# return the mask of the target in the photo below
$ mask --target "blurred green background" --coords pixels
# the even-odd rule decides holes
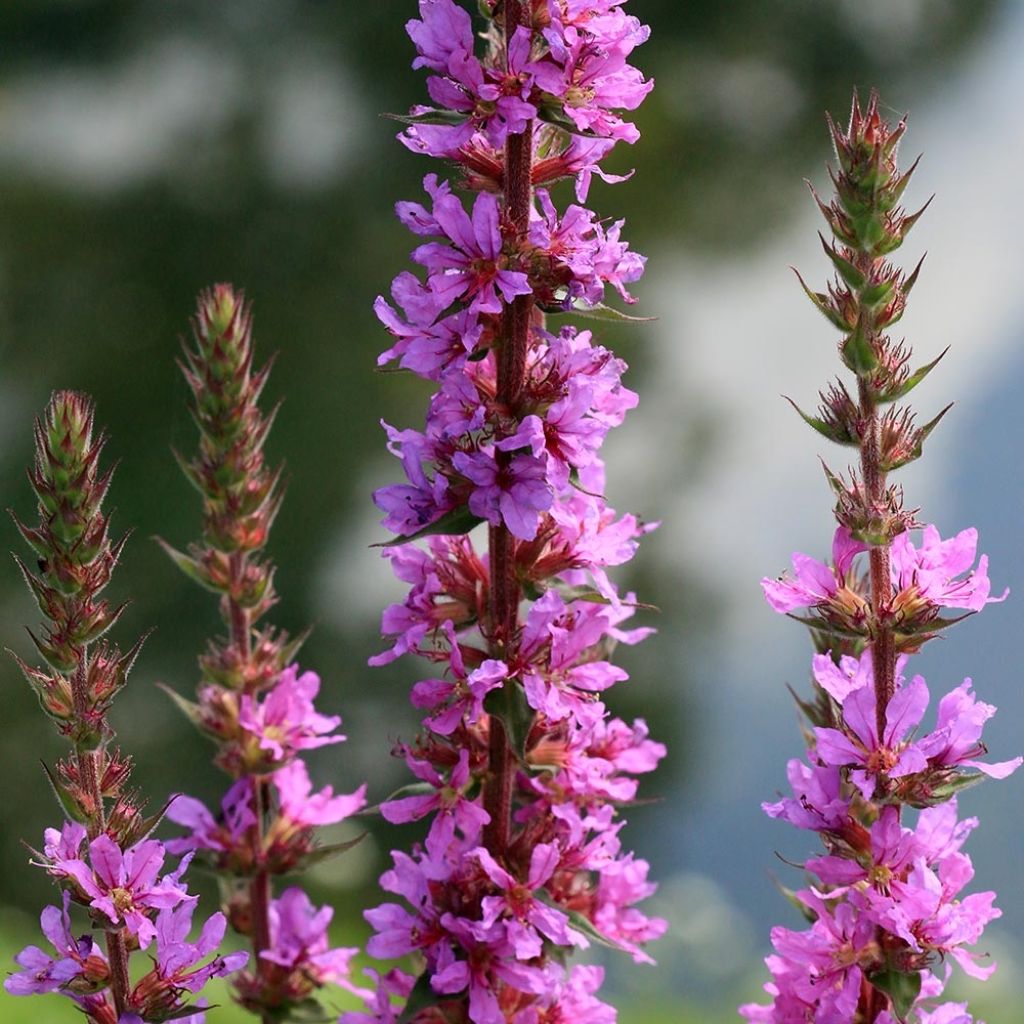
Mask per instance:
[[[809,841],[763,819],[758,805],[784,783],[784,762],[801,748],[784,682],[805,686],[808,647],[797,626],[776,620],[759,602],[757,578],[779,571],[794,548],[823,553],[831,533],[814,441],[777,399],[783,390],[807,407],[837,365],[827,327],[803,303],[786,265],[798,262],[810,282],[825,279],[803,176],[822,184],[828,148],[822,112],[845,115],[852,86],[879,87],[891,116],[913,110],[905,160],[928,150],[909,202],[940,193],[904,257],[932,251],[905,324],[924,362],[951,341],[956,346],[921,403],[961,402],[925,463],[906,475],[908,499],[948,531],[979,522],[997,583],[1019,586],[1024,566],[1014,536],[1024,494],[1014,438],[1022,427],[1019,267],[1023,5],[993,0],[632,0],[655,34],[636,60],[658,83],[638,117],[642,142],[613,154],[613,170],[637,169],[627,185],[595,184],[590,200],[603,216],[627,218],[630,244],[651,257],[638,311],[659,321],[601,333],[629,362],[642,405],[607,448],[612,503],[664,523],[621,579],[658,607],[659,636],[622,656],[634,679],[612,697],[617,714],[645,716],[672,751],[627,833],[663,884],[654,908],[672,920],[655,969],[610,962],[609,994],[625,1022],[733,1020],[736,1001],[757,996],[771,922],[795,923],[771,878],[796,885],[796,874],[772,856],[805,857]],[[157,534],[180,546],[197,535],[198,507],[168,450],[195,444],[174,357],[198,289],[218,280],[243,286],[254,303],[259,350],[280,355],[267,394],[286,398],[268,450],[288,464],[290,491],[272,540],[283,602],[270,618],[291,630],[317,625],[301,660],[323,676],[322,709],[342,712],[350,742],[313,759],[317,777],[348,789],[367,777],[378,800],[405,779],[389,747],[416,727],[405,697],[419,667],[408,662],[369,671],[381,606],[401,593],[371,544],[382,537],[369,491],[397,477],[377,421],[418,426],[428,393],[422,381],[373,370],[386,338],[370,307],[406,263],[411,241],[391,214],[395,200],[416,197],[429,166],[397,144],[385,111],[403,111],[425,95],[402,24],[416,13],[413,0],[5,0],[0,9],[0,498],[25,518],[33,513],[23,468],[31,454],[31,420],[57,386],[92,392],[119,468],[111,498],[118,526],[135,530],[111,594],[133,600],[116,636],[124,643],[157,626],[114,715],[122,744],[138,758],[137,780],[155,803],[182,789],[214,801],[222,783],[209,766],[209,751],[153,685],[192,691],[195,655],[216,623],[214,603],[174,571],[149,538]],[[10,662],[1,662],[0,776],[5,780],[0,869],[0,963],[34,936],[34,921],[52,891],[23,848],[58,818],[37,763],[60,755],[61,745]],[[984,824],[972,841],[982,885],[996,884],[1007,916],[986,940],[1003,968],[973,1004],[992,1024],[1019,1019],[1024,911],[1019,874],[1021,785],[1017,779],[964,798]],[[1000,759],[1018,751],[1022,703],[1012,638],[1017,611],[1005,604],[920,659],[943,690],[973,671],[980,696],[1004,706],[990,737]],[[339,939],[358,943],[387,849],[414,835],[384,828],[348,856],[315,872],[316,897],[336,904]],[[35,610],[12,565],[0,581],[1,641],[27,657]],[[73,1020],[71,1007],[0,996],[0,1020]]]

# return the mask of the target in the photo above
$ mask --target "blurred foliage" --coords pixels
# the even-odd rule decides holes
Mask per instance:
[[[267,395],[287,397],[268,449],[289,464],[290,492],[271,541],[283,603],[269,618],[292,631],[319,623],[302,659],[324,677],[323,708],[342,710],[351,741],[315,762],[320,773],[344,789],[369,776],[377,800],[404,777],[386,756],[392,741],[415,726],[406,699],[412,665],[367,671],[383,595],[399,593],[364,547],[377,537],[369,490],[397,474],[384,455],[379,418],[406,425],[421,419],[426,389],[410,376],[375,373],[375,356],[386,340],[370,309],[374,297],[405,266],[410,240],[391,214],[395,200],[417,196],[427,165],[394,142],[394,126],[377,112],[404,109],[424,96],[402,23],[416,11],[411,0],[8,0],[0,6],[0,223],[0,499],[26,517],[32,513],[23,467],[31,452],[30,420],[57,386],[92,392],[120,465],[112,493],[116,527],[136,530],[111,593],[134,600],[118,636],[158,626],[114,715],[123,743],[139,760],[138,780],[156,802],[178,788],[212,798],[222,784],[208,765],[209,750],[152,687],[158,678],[188,694],[194,683],[194,656],[217,621],[214,606],[172,568],[148,538],[156,533],[180,546],[198,534],[198,501],[175,467],[168,445],[188,452],[196,441],[173,360],[198,288],[222,279],[244,287],[255,302],[257,346],[264,356],[280,351]],[[877,85],[888,98],[910,104],[981,35],[1000,6],[996,1],[910,0],[634,0],[633,7],[655,30],[637,60],[659,83],[640,115],[641,144],[615,153],[613,169],[637,168],[635,180],[613,189],[596,184],[591,199],[603,214],[628,217],[631,244],[646,253],[696,252],[707,260],[770,237],[805,199],[798,179],[825,159],[821,111],[844,112],[852,84]],[[645,795],[667,797],[684,787],[688,758],[708,756],[687,716],[692,683],[676,649],[711,629],[717,598],[697,571],[684,584],[659,571],[658,546],[673,544],[668,530],[654,536],[626,582],[659,608],[663,636],[623,656],[636,680],[613,703],[621,715],[644,714],[672,747],[668,766]],[[48,892],[45,877],[27,868],[19,837],[33,840],[57,817],[36,764],[62,750],[10,663],[1,663],[4,741],[0,769],[6,780],[0,866],[0,899],[35,917]],[[680,382],[680,414],[693,427],[691,442],[665,470],[684,488],[715,450],[715,427],[705,399]],[[322,875],[322,899],[347,887],[346,913],[368,904],[392,829],[385,838]],[[0,582],[4,644],[28,653],[20,624],[35,622],[35,611],[12,566]],[[656,844],[659,825],[673,816],[672,800],[636,810],[632,834],[661,877],[673,869],[675,853]],[[608,329],[606,338],[634,367],[630,382],[642,395],[647,362],[643,329]],[[1,997],[4,1022],[36,1017],[31,1009]],[[629,496],[630,508],[651,519],[658,514],[641,493]],[[680,1007],[627,1020],[684,1020]]]

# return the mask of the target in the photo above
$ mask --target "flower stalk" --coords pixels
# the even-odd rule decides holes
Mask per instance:
[[[167,852],[161,843],[148,838],[163,814],[147,817],[139,794],[128,788],[132,762],[110,747],[115,735],[108,718],[113,699],[125,684],[145,637],[124,654],[104,637],[127,605],[111,606],[103,596],[128,536],[110,540],[110,517],[102,508],[114,471],[99,469],[105,436],[94,436],[94,408],[88,396],[70,391],[56,392],[35,428],[36,458],[29,477],[38,501],[39,524],[29,527],[15,517],[16,526],[37,557],[37,572],[15,558],[47,622],[41,639],[29,632],[47,667],[35,668],[13,655],[44,709],[71,744],[71,756],[47,774],[67,820],[61,829],[48,829],[35,859],[63,888],[63,908],[46,907],[40,926],[57,956],[30,945],[15,958],[22,971],[7,978],[4,988],[16,995],[58,992],[69,997],[93,1024],[154,1022],[189,1015],[194,1024],[201,1024],[203,1014],[188,1014],[186,992],[198,992],[208,978],[237,969],[247,960],[244,954],[219,957],[192,973],[192,967],[216,948],[223,933],[223,915],[211,917],[205,931],[209,941],[176,959],[168,933],[174,918],[190,923],[195,900],[180,881],[189,857],[160,883],[154,882]],[[77,938],[71,933],[71,904],[87,909],[93,926],[105,935],[105,956],[90,936]],[[148,947],[156,937],[159,953],[133,988],[129,967],[130,952]]]
[[[424,179],[428,203],[399,202],[397,215],[422,241],[412,256],[427,275],[401,274],[392,284],[393,304],[379,297],[375,309],[394,341],[379,363],[394,361],[435,385],[424,431],[386,427],[391,452],[401,459],[407,480],[374,494],[395,539],[384,547],[396,575],[411,586],[407,599],[385,610],[382,627],[391,648],[370,661],[379,665],[413,652],[438,669],[412,689],[412,702],[425,713],[423,733],[397,749],[421,785],[380,805],[385,819],[396,823],[430,818],[428,837],[409,854],[398,850],[380,884],[408,904],[386,903],[365,915],[376,930],[367,950],[382,960],[417,953],[423,966],[418,978],[397,970],[377,975],[366,1013],[345,1014],[343,1022],[394,1021],[393,995],[405,1000],[405,1024],[435,1024],[440,1019],[492,1024],[540,1019],[556,1013],[566,1022],[612,1012],[596,998],[600,968],[563,965],[570,948],[604,941],[646,961],[642,945],[665,929],[633,906],[652,891],[646,864],[622,848],[617,808],[634,799],[637,773],[653,770],[665,749],[648,738],[645,724],[609,718],[600,694],[627,674],[610,661],[616,643],[637,643],[651,630],[619,628],[635,611],[634,597],[620,594],[605,570],[629,560],[646,527],[606,506],[600,444],[637,400],[620,382],[625,366],[586,331],[547,329],[546,314],[622,317],[602,303],[608,285],[631,303],[626,285],[640,276],[644,262],[620,240],[621,222],[606,225],[583,205],[593,175],[616,181],[598,167],[617,140],[633,142],[639,133],[616,111],[635,108],[652,86],[627,59],[649,30],[612,0],[580,7],[508,0],[478,4],[473,13],[452,0],[420,0],[420,18],[407,24],[436,106],[413,108],[400,139],[410,150],[457,164],[456,180]],[[557,209],[554,188],[575,178],[577,203]],[[486,523],[486,552],[477,553],[470,532]]]
[[[241,295],[226,284],[201,293],[193,326],[194,347],[185,346],[181,368],[191,391],[191,410],[200,432],[199,452],[189,461],[178,455],[179,465],[203,497],[203,538],[183,553],[160,541],[174,563],[196,582],[219,596],[225,635],[212,641],[199,662],[202,675],[195,703],[171,694],[190,719],[217,744],[216,763],[235,780],[222,800],[220,823],[200,801],[182,796],[169,808],[168,817],[190,830],[170,846],[202,857],[221,878],[225,906],[235,929],[250,938],[255,968],[234,979],[235,999],[265,1024],[321,1013],[316,994],[329,983],[348,987],[348,961],[356,950],[328,948],[326,930],[331,908],[315,909],[301,889],[293,886],[275,897],[273,881],[343,849],[317,845],[314,828],[342,821],[365,805],[364,786],[353,794],[335,796],[330,786],[314,794],[301,752],[344,740],[334,732],[341,719],[317,714],[313,702],[320,684],[316,674],[299,672],[293,660],[304,639],[256,624],[277,601],[273,564],[263,553],[283,498],[280,468],[269,467],[262,451],[277,409],[265,416],[258,405],[271,365],[255,370],[251,314]]]
[[[977,534],[972,528],[944,541],[935,526],[925,526],[919,547],[910,538],[920,526],[886,475],[922,455],[923,443],[946,410],[919,428],[910,409],[896,406],[939,361],[910,372],[908,348],[886,332],[901,317],[921,264],[909,276],[888,261],[924,210],[908,215],[899,203],[915,166],[901,175],[895,159],[906,122],[890,127],[881,117],[876,93],[862,109],[856,94],[846,131],[829,120],[838,166],[830,172],[837,195],[827,204],[814,195],[835,239],[822,245],[837,275],[824,294],[803,286],[812,302],[841,333],[839,357],[857,379],[856,403],[841,380],[830,386],[815,417],[797,410],[808,424],[832,442],[858,449],[861,478],[825,472],[836,498],[836,528],[830,565],[799,553],[793,557],[794,575],[761,581],[770,606],[809,625],[817,652],[812,661],[815,698],[798,703],[808,719],[809,761],[788,763],[793,796],[763,805],[766,814],[819,834],[826,853],[805,862],[815,881],[794,895],[812,926],[801,933],[778,927],[772,933],[770,1005],[745,1005],[739,1011],[749,1022],[848,1021],[858,1024],[971,1024],[966,1005],[940,1001],[949,973],[942,961],[953,961],[972,977],[987,978],[995,968],[970,951],[988,922],[999,916],[992,892],[961,894],[974,872],[961,848],[977,821],[958,819],[957,793],[985,777],[1004,778],[1021,765],[1021,758],[994,764],[983,760],[982,728],[996,709],[975,699],[969,679],[940,699],[934,730],[918,734],[931,695],[923,676],[906,677],[906,662],[928,641],[965,616],[947,617],[947,609],[973,613],[1006,596],[992,597],[985,555],[975,565]],[[857,566],[866,552],[867,573]]]

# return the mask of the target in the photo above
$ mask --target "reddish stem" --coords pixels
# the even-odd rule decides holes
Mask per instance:
[[[264,866],[263,849],[267,791],[262,778],[254,777],[254,787],[256,820],[250,831],[255,872],[249,883],[249,904],[252,931],[251,935],[256,972],[261,978],[267,975],[267,964],[259,955],[270,946],[270,907],[272,895],[271,878]],[[248,671],[252,655],[250,612],[233,597],[239,588],[246,570],[246,556],[240,552],[233,552],[230,557],[231,590],[226,596],[230,637],[242,665],[243,680],[248,681]],[[268,1009],[260,1011],[262,1024],[273,1024],[274,1018]]]
[[[490,615],[492,653],[495,657],[510,661],[513,657],[519,629],[518,612],[520,591],[515,562],[515,540],[504,525],[489,527]],[[516,768],[516,757],[510,747],[505,728],[495,715],[490,723],[489,770],[484,790],[484,806],[491,818],[484,834],[485,845],[499,859],[509,845],[512,790]],[[533,298],[528,295],[517,297],[504,308],[501,343],[497,355],[497,406],[514,414],[524,383]],[[527,234],[532,200],[531,170],[533,153],[532,126],[530,121],[521,135],[508,135],[506,143],[504,213],[518,240]],[[530,8],[519,0],[506,0],[504,19],[505,39],[510,39],[518,27],[530,25]],[[500,469],[506,467],[510,459],[509,453],[499,452],[495,454]]]
[[[105,831],[106,825],[105,807],[101,786],[101,752],[96,750],[76,749],[75,754],[81,779],[89,795],[93,808],[93,812],[87,828],[89,838],[94,839]],[[125,1013],[131,987],[128,966],[128,954],[122,930],[106,932],[106,945],[111,978],[111,989],[118,1017]],[[87,682],[88,649],[82,649],[77,666],[71,680],[73,705],[77,716],[81,721],[85,720],[88,705]]]
[[[876,700],[876,725],[880,743],[885,732],[887,706],[894,693],[896,653],[892,628],[884,624],[887,609],[893,594],[890,571],[890,558],[888,546],[872,546],[869,553],[871,604],[875,626],[875,634],[871,649],[874,673]],[[880,464],[879,420],[875,401],[866,382],[859,379],[859,394],[861,414],[866,426],[861,446],[861,464],[867,500],[873,510],[881,510],[884,500],[885,476]]]

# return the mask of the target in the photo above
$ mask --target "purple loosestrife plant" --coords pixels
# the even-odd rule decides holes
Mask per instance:
[[[632,593],[621,597],[606,570],[629,560],[646,528],[630,515],[618,516],[604,501],[603,439],[637,400],[620,382],[625,365],[584,330],[548,326],[546,314],[616,315],[601,304],[607,285],[632,302],[625,287],[640,276],[645,262],[620,239],[622,222],[607,223],[583,206],[591,178],[616,140],[634,141],[639,133],[617,111],[634,109],[653,85],[627,60],[649,31],[617,1],[511,0],[475,4],[477,19],[453,0],[420,0],[420,17],[406,26],[419,54],[413,66],[427,68],[431,106],[414,108],[400,139],[411,150],[456,164],[455,182],[425,177],[426,202],[400,202],[397,216],[421,241],[412,256],[424,274],[401,273],[375,309],[394,339],[382,358],[433,382],[425,430],[386,428],[390,451],[402,461],[407,481],[376,492],[386,527],[400,536],[384,551],[409,596],[384,612],[382,629],[390,645],[374,665],[414,652],[436,668],[412,689],[413,704],[425,712],[423,733],[397,749],[418,782],[380,808],[389,822],[429,821],[425,839],[409,853],[397,851],[380,885],[397,898],[366,913],[376,932],[367,949],[378,958],[416,956],[418,979],[398,970],[379,976],[366,1013],[346,1013],[341,1021],[496,1024],[614,1020],[614,1011],[596,998],[601,968],[565,966],[568,953],[598,940],[646,961],[642,946],[666,929],[635,906],[653,892],[645,863],[623,847],[618,807],[634,800],[638,775],[653,770],[664,753],[642,723],[609,718],[600,694],[627,675],[610,661],[616,643],[636,644],[652,631],[623,628],[636,606]],[[575,200],[560,210],[550,189],[562,179],[576,179]],[[467,534],[477,525],[487,527],[487,551],[478,553]]]
[[[183,1019],[202,1024],[204,1014],[188,1001],[189,994],[199,993],[209,978],[238,970],[248,959],[247,953],[216,955],[227,922],[220,912],[208,919],[196,944],[187,943],[196,900],[182,879],[191,855],[169,871],[166,846],[149,836],[163,815],[146,816],[138,793],[129,788],[132,760],[109,745],[115,736],[107,716],[142,646],[142,638],[125,654],[103,637],[120,617],[126,605],[114,607],[102,596],[127,538],[110,539],[110,516],[101,509],[114,471],[99,469],[105,437],[93,435],[92,401],[80,393],[55,392],[42,420],[35,423],[36,460],[29,476],[38,501],[40,521],[35,527],[14,520],[36,556],[35,571],[17,558],[22,573],[47,622],[41,638],[29,633],[46,665],[37,669],[13,655],[44,710],[71,744],[71,755],[47,775],[67,819],[61,828],[49,828],[33,863],[45,869],[62,889],[62,907],[47,906],[39,923],[53,952],[30,945],[15,958],[20,970],[6,979],[5,989],[14,996],[56,992],[69,997],[93,1024],[136,1024]],[[71,911],[73,903],[87,913],[92,928],[73,932]],[[133,984],[129,958],[139,950],[146,969]]]
[[[805,289],[815,306],[841,331],[840,356],[858,382],[854,397],[839,380],[824,393],[818,416],[800,415],[824,437],[859,450],[860,467],[845,480],[825,469],[837,500],[833,556],[829,563],[796,553],[791,575],[762,581],[771,608],[809,625],[817,652],[811,662],[816,695],[800,705],[808,720],[808,760],[788,763],[792,795],[764,805],[766,814],[819,834],[825,851],[803,865],[813,878],[794,898],[811,925],[805,931],[772,930],[770,1005],[745,1005],[740,1012],[750,1022],[837,1024],[972,1024],[965,1005],[940,1001],[954,963],[972,977],[987,978],[996,967],[973,950],[986,924],[998,916],[993,892],[964,893],[974,874],[962,847],[978,820],[958,818],[957,793],[985,777],[1004,778],[1021,764],[1021,759],[990,764],[980,735],[996,708],[975,699],[969,679],[940,698],[933,727],[922,726],[931,696],[923,676],[908,672],[909,657],[942,630],[993,601],[985,556],[976,562],[977,534],[972,528],[944,541],[934,526],[924,526],[920,544],[911,539],[920,526],[886,475],[920,456],[924,441],[943,413],[919,428],[909,408],[896,406],[939,361],[910,372],[910,350],[885,333],[901,316],[921,264],[909,276],[888,262],[920,215],[906,214],[899,202],[915,167],[901,175],[895,160],[905,121],[892,128],[881,119],[875,93],[863,111],[855,97],[847,131],[829,121],[839,167],[830,172],[837,195],[828,205],[814,195],[835,239],[822,244],[838,275],[825,294]]]
[[[279,471],[266,465],[262,449],[275,416],[263,416],[257,404],[271,367],[255,370],[250,311],[229,285],[219,285],[200,296],[194,324],[194,348],[185,346],[182,368],[192,394],[191,410],[200,432],[199,452],[191,461],[178,457],[184,473],[203,497],[203,539],[186,554],[162,544],[176,564],[192,579],[219,596],[226,636],[212,640],[200,663],[201,674],[196,703],[175,695],[174,700],[218,747],[215,762],[233,779],[216,816],[198,800],[182,795],[171,804],[167,816],[190,831],[167,845],[173,851],[193,853],[217,873],[233,927],[250,938],[255,956],[251,968],[234,979],[236,1000],[267,1024],[295,1019],[324,1019],[315,994],[328,983],[350,988],[348,962],[355,949],[330,949],[327,934],[332,908],[315,908],[301,888],[292,886],[274,897],[272,878],[297,872],[352,845],[321,846],[315,840],[315,828],[339,823],[365,806],[364,789],[337,797],[329,786],[314,793],[302,752],[345,740],[336,731],[342,719],[317,713],[314,703],[321,683],[317,675],[293,664],[302,640],[256,623],[277,601],[273,565],[262,554],[283,496]]]

